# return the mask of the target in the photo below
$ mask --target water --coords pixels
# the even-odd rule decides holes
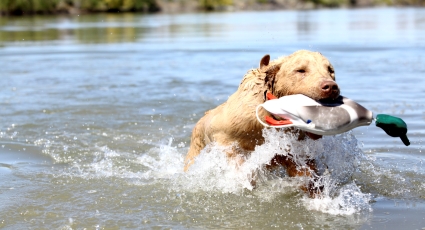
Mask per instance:
[[[425,135],[425,8],[379,8],[378,9],[256,12],[164,15],[110,14],[82,15],[71,17],[42,16],[15,18],[0,18],[0,163],[0,227],[7,229],[39,228],[54,229],[125,229],[132,228],[175,229],[235,228],[272,229],[420,229],[425,227],[425,175],[423,146]],[[401,117],[408,123],[411,146],[405,147],[398,138],[391,138],[374,126],[358,128],[350,133],[300,144],[277,132],[267,132],[267,145],[258,147],[244,166],[237,170],[228,165],[221,147],[214,146],[198,158],[188,173],[183,173],[183,160],[190,144],[191,130],[204,112],[224,102],[236,89],[246,71],[257,66],[262,56],[268,52],[273,59],[299,49],[319,51],[333,63],[342,94],[357,101],[375,113],[385,113]],[[315,199],[308,198],[296,187],[304,179],[282,177],[282,172],[267,173],[260,169],[273,150],[289,144],[300,151],[309,152],[321,161],[322,172],[328,165],[324,195]],[[255,170],[261,180],[257,188],[252,189],[247,175]]]

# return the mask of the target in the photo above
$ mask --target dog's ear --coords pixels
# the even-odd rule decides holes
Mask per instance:
[[[270,61],[270,55],[267,54],[261,59],[260,64],[260,69],[262,69],[264,67],[268,66]]]

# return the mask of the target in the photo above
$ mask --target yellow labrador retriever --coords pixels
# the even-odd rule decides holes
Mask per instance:
[[[335,81],[335,73],[332,65],[321,53],[301,50],[287,56],[271,61],[268,54],[261,59],[259,68],[250,70],[244,77],[237,91],[231,95],[227,101],[206,113],[197,123],[192,132],[190,148],[186,157],[184,170],[187,171],[201,151],[208,144],[214,142],[223,146],[233,146],[227,153],[228,158],[236,160],[241,165],[244,159],[254,150],[256,145],[260,145],[265,142],[262,134],[263,126],[256,120],[256,107],[265,102],[265,93],[268,92],[279,98],[286,95],[303,94],[315,100],[329,100],[336,99],[340,93],[339,87]],[[299,170],[290,158],[277,154],[271,161],[268,169],[280,165],[285,167],[289,176],[311,176],[310,170]],[[307,137],[314,139],[321,137],[310,133],[299,132],[299,141]],[[308,163],[311,170],[316,171],[314,160]],[[302,189],[314,193],[313,189],[308,186]],[[262,109],[260,116],[271,115]]]

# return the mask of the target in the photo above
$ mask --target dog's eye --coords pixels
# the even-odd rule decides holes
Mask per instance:
[[[296,71],[300,73],[305,73],[305,70],[304,69],[300,69]]]
[[[334,69],[330,66],[328,66],[328,71],[331,75],[332,74],[334,73]]]

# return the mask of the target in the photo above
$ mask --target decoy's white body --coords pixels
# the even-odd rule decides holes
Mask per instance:
[[[350,99],[341,96],[337,99],[329,103],[324,103],[316,101],[306,96],[300,94],[281,97],[278,99],[271,99],[262,104],[257,107],[257,118],[260,123],[267,127],[294,127],[319,135],[333,135],[343,133],[359,126],[367,126],[372,122],[373,118],[372,112]],[[261,106],[276,117],[290,120],[293,124],[279,125],[269,125],[259,118],[258,111]]]

